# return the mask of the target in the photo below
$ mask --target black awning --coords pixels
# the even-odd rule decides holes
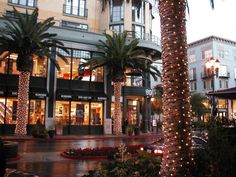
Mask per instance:
[[[215,92],[212,91],[206,94],[209,96],[215,96],[219,98],[232,99],[236,99],[236,87],[232,87],[233,88],[224,89],[215,91]]]
[[[5,95],[6,91],[6,87],[2,86],[0,86],[0,94],[1,96]]]
[[[48,96],[48,92],[46,88],[32,87],[30,87],[29,91],[31,99],[32,98],[44,98]]]

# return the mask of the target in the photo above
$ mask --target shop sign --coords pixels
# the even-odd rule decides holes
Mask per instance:
[[[35,93],[35,96],[38,97],[43,98],[47,96],[47,94],[41,93]]]
[[[97,100],[107,100],[107,97],[97,97]]]
[[[70,95],[61,95],[61,99],[62,98],[68,99],[73,97]]]
[[[18,94],[18,92],[12,92],[10,93],[14,96],[17,96]]]
[[[90,96],[78,96],[78,99],[87,100],[92,99],[92,97]]]
[[[145,92],[146,96],[152,96],[152,89],[145,89]]]

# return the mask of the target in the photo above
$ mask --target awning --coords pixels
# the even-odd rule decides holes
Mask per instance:
[[[1,86],[0,87],[0,96],[1,96],[5,95],[6,89],[5,87]]]
[[[232,87],[233,88],[224,89],[215,91],[215,92],[212,91],[206,94],[209,96],[214,96],[219,98],[232,99],[236,99],[236,87]]]
[[[48,92],[46,88],[32,87],[29,89],[30,97],[33,98],[46,98],[48,96]]]
[[[106,94],[103,92],[86,91],[74,90],[68,90],[62,89],[58,89],[56,93],[58,99],[65,99],[82,100],[106,100],[107,98]]]

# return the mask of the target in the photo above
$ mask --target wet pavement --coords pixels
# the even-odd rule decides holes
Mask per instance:
[[[79,177],[87,173],[88,170],[93,170],[99,168],[102,160],[81,160],[67,159],[60,156],[60,153],[66,149],[71,148],[89,148],[111,146],[118,146],[122,144],[131,145],[142,144],[147,142],[151,142],[160,136],[159,134],[145,134],[147,135],[135,136],[119,136],[121,137],[113,136],[66,136],[56,137],[53,139],[36,139],[29,137],[18,138],[14,137],[3,137],[4,140],[11,140],[18,141],[19,145],[18,148],[20,159],[16,161],[8,162],[8,167],[13,168],[20,170],[34,173],[41,177]]]

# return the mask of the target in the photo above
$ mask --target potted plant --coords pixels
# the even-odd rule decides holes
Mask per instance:
[[[55,134],[55,128],[53,127],[49,127],[48,134],[50,138],[53,138]]]
[[[135,125],[134,130],[134,134],[136,135],[140,135],[140,127],[137,125]]]
[[[43,124],[38,120],[36,123],[35,127],[34,128],[31,133],[33,136],[33,137],[38,138],[46,138],[47,136],[47,132],[44,126],[45,125],[41,125]]]
[[[128,124],[127,127],[127,131],[128,135],[131,135],[129,136],[133,135],[134,130],[134,126],[132,124]]]

